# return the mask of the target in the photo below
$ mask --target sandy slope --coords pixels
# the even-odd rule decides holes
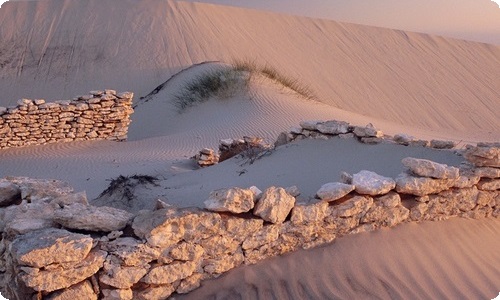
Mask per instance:
[[[253,266],[240,267],[217,279],[204,282],[201,288],[185,296],[176,297],[176,299],[493,299],[500,290],[500,253],[498,249],[498,237],[500,233],[500,219],[468,220],[458,218],[442,222],[426,222],[419,224],[404,224],[399,227],[345,237],[327,246],[305,251],[300,251],[261,262]]]
[[[6,3],[0,11],[0,89],[2,93],[1,103],[14,103],[19,97],[43,97],[51,99],[69,97],[102,87],[133,91],[139,96],[144,96],[175,73],[195,63],[215,60],[229,62],[235,59],[250,59],[262,64],[268,63],[290,76],[295,77],[315,90],[321,100],[340,109],[415,127],[438,131],[473,132],[483,139],[498,140],[498,117],[493,113],[500,110],[500,47],[408,32],[254,11],[213,5],[159,0],[48,0]]]

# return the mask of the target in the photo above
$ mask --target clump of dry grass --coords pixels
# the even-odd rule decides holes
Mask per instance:
[[[275,68],[268,65],[260,68],[255,62],[247,60],[235,60],[230,67],[206,72],[200,75],[186,85],[174,98],[174,103],[180,112],[195,105],[206,101],[212,98],[225,99],[233,96],[242,91],[247,90],[252,75],[262,75],[291,90],[303,97],[307,99],[316,99],[316,96],[308,86],[301,83],[296,79],[282,74]]]

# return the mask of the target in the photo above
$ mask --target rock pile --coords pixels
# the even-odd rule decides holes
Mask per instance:
[[[365,126],[355,126],[343,121],[332,120],[328,121],[322,121],[316,120],[314,121],[304,121],[300,123],[300,127],[292,127],[289,132],[282,132],[278,137],[275,143],[275,147],[281,146],[294,141],[308,138],[319,139],[329,139],[336,136],[343,138],[356,138],[361,142],[368,144],[389,143],[395,143],[407,146],[412,146],[429,147],[437,149],[451,149],[457,145],[451,141],[431,140],[433,141],[418,140],[406,134],[398,134],[393,137],[386,135],[381,131],[376,129],[371,123]]]
[[[391,227],[404,222],[445,219],[455,215],[468,218],[500,217],[500,169],[498,165],[498,147],[478,147],[469,149],[469,165],[459,169],[423,159],[406,158],[402,161],[407,170],[395,180],[366,170],[353,174],[342,174],[342,181],[323,184],[317,192],[315,200],[308,203],[297,202],[296,197],[299,193],[297,188],[270,187],[261,192],[257,187],[214,190],[205,202],[206,209],[196,208],[179,209],[166,205],[160,205],[154,210],[143,210],[135,215],[115,208],[89,206],[84,193],[75,193],[65,182],[24,178],[6,178],[0,180],[0,289],[9,299],[67,299],[73,297],[88,299],[164,299],[175,293],[186,293],[197,288],[202,280],[215,277],[242,264],[252,264],[264,259],[302,248],[306,249],[327,243],[344,235],[374,230],[381,227]]]
[[[246,136],[242,139],[226,139],[220,140],[218,155],[213,149],[203,148],[194,158],[199,166],[202,167],[210,166],[231,158],[238,155],[242,154],[253,162],[256,159],[272,148],[272,146],[264,142],[262,138]]]
[[[133,112],[132,105],[133,92],[117,93],[113,90],[105,90],[103,91],[91,91],[89,95],[76,97],[72,100],[64,100],[47,103],[41,99],[19,99],[17,107],[0,107],[0,149],[5,148],[60,142],[92,140],[100,139],[117,140],[126,140],[128,128],[130,121],[130,116]]]

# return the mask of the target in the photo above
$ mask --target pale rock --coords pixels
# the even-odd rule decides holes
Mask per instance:
[[[467,160],[476,166],[481,167],[491,167],[500,168],[500,147],[473,147],[465,150],[464,156]]]
[[[259,199],[261,197],[262,193],[262,192],[259,188],[255,186],[252,186],[247,189],[251,190],[254,193],[255,197],[255,199]]]
[[[426,140],[414,140],[409,143],[409,146],[414,147],[430,147],[430,142]]]
[[[146,239],[148,244],[153,247],[166,248],[174,245],[183,240],[199,240],[204,239],[219,233],[221,229],[222,220],[219,214],[207,212],[193,207],[188,209],[165,209],[153,211],[142,211],[137,215],[132,224],[133,229],[135,234],[142,239]],[[253,192],[249,192],[253,197]]]
[[[208,275],[200,273],[194,273],[194,274],[182,280],[176,290],[177,294],[185,294],[190,292],[196,289],[201,286],[201,281],[209,277]]]
[[[345,184],[352,185],[352,182],[353,178],[352,174],[350,174],[344,171],[342,171],[340,177],[341,182]]]
[[[355,191],[360,194],[376,196],[374,195],[382,195],[387,193],[395,188],[396,182],[391,178],[382,176],[370,171],[363,170],[353,175],[353,181],[352,183],[355,187]]]
[[[327,202],[331,202],[342,198],[351,192],[355,189],[354,185],[336,182],[328,183],[321,186],[321,188],[316,192],[316,196],[320,199]]]
[[[333,217],[337,217],[346,218],[356,216],[360,217],[370,209],[373,203],[373,198],[366,196],[356,196],[340,204],[328,207],[328,214]]]
[[[144,289],[134,291],[133,299],[136,300],[149,300],[168,299],[168,298],[175,290],[177,286],[176,284],[168,284],[166,285],[153,285],[148,287]]]
[[[234,218],[231,217],[223,219],[223,227],[227,234],[235,240],[242,242],[247,236],[249,232],[259,232],[263,228],[264,220],[257,218],[253,219],[241,218]]]
[[[166,255],[174,260],[185,261],[196,261],[200,259],[203,255],[205,251],[202,246],[188,242],[181,242],[180,244],[176,245],[171,248],[167,250],[165,254],[162,254],[162,256]]]
[[[399,144],[407,146],[410,145],[411,142],[414,141],[414,137],[406,134],[396,134],[393,138],[394,141]]]
[[[54,221],[67,228],[83,230],[108,232],[122,230],[130,222],[134,215],[126,211],[110,207],[99,207],[76,203],[68,205],[54,213]]]
[[[410,212],[410,219],[413,221],[423,221],[426,216],[429,208],[427,203],[421,202],[411,207]]]
[[[30,287],[37,291],[51,292],[57,290],[69,287],[86,279],[97,273],[102,266],[107,255],[106,252],[98,250],[92,250],[87,257],[81,261],[72,265],[68,265],[67,268],[56,268],[52,270],[41,270],[35,275],[25,273],[21,273],[19,276],[26,286]]]
[[[291,140],[286,132],[283,132],[279,134],[274,144],[274,146],[275,148],[280,146],[288,144]]]
[[[302,128],[300,127],[291,127],[289,131],[291,133],[297,135],[302,134]]]
[[[481,167],[483,168],[478,168],[474,169],[474,174],[482,178],[486,178],[495,179],[500,178],[500,168],[486,167]]]
[[[19,99],[17,102],[17,104],[21,106],[24,105],[29,105],[33,104],[33,101],[29,99]]]
[[[478,189],[487,191],[491,191],[500,190],[500,179],[481,179],[477,185]]]
[[[21,200],[21,191],[19,187],[15,184],[8,181],[2,179],[1,181],[0,179],[0,207],[3,206],[7,206],[12,204],[17,201]]]
[[[349,123],[343,121],[339,121],[334,120],[330,121],[327,121],[316,125],[316,130],[324,134],[329,134],[333,135],[344,134],[349,132]]]
[[[111,255],[108,255],[99,276],[99,281],[107,285],[120,289],[128,289],[138,282],[143,276],[147,274],[150,267],[147,263],[141,266],[124,266],[120,265],[120,261],[115,257]]]
[[[379,226],[392,227],[408,219],[410,212],[408,209],[400,205],[398,205],[391,207],[384,206],[383,200],[375,203],[366,213],[360,220],[361,223],[373,223]]]
[[[255,194],[253,190],[249,189],[243,189],[235,187],[236,188],[222,189],[216,190],[210,193],[209,199],[204,202],[205,208],[211,211],[222,212],[242,213],[250,211],[254,207],[255,203]]]
[[[322,121],[316,120],[310,120],[308,121],[304,121],[300,122],[300,126],[304,129],[307,130],[316,131],[317,129],[318,124],[324,123]]]
[[[353,132],[356,136],[360,138],[367,137],[374,137],[379,138],[383,137],[383,133],[380,131],[374,128],[374,127],[371,123],[364,127],[359,126],[355,126]]]
[[[344,134],[339,134],[338,137],[342,139],[353,139],[355,136],[355,134],[351,132]]]
[[[296,225],[306,223],[311,223],[323,221],[327,214],[329,203],[324,201],[319,202],[310,204],[299,204],[295,205],[293,209],[292,209],[291,222]]]
[[[16,184],[20,187],[21,191],[21,198],[27,200],[31,202],[43,201],[48,199],[51,200],[58,197],[62,196],[67,195],[73,192],[73,188],[66,182],[61,181],[57,180],[35,179],[24,177],[15,177],[8,180]]]
[[[389,143],[382,137],[361,137],[360,140],[362,143],[367,144],[373,145],[383,143]]]
[[[280,229],[279,225],[270,225],[264,226],[261,230],[255,231],[248,236],[244,241],[241,248],[245,250],[250,249],[254,249],[270,243],[278,239],[278,236]]]
[[[389,193],[383,196],[377,197],[374,199],[375,203],[381,203],[383,207],[393,208],[398,206],[401,205],[401,198],[398,193],[393,192],[389,192]]]
[[[480,177],[476,175],[470,174],[466,173],[468,174],[461,174],[454,184],[453,187],[456,188],[469,188],[475,185],[480,181]]]
[[[204,251],[205,256],[212,258],[216,258],[222,255],[229,255],[235,253],[239,247],[241,243],[239,241],[227,236],[220,235],[218,236],[214,236],[200,241],[199,243]]]
[[[148,284],[160,285],[165,284],[170,284],[187,277],[192,275],[196,269],[198,263],[189,261],[187,262],[174,262],[168,265],[159,266],[151,268],[147,275],[142,278],[141,281]]]
[[[104,289],[100,292],[102,292],[102,300],[132,300],[134,299],[133,292],[131,289]]]
[[[43,298],[49,300],[97,300],[98,298],[97,294],[94,292],[92,284],[89,280],[85,280],[66,289],[54,292],[48,296]]]
[[[284,222],[293,207],[295,203],[295,198],[287,193],[284,188],[276,187],[270,187],[266,189],[260,199],[254,207],[253,214],[260,217],[266,221],[276,224]]]
[[[19,264],[33,267],[40,268],[53,264],[57,264],[79,262],[83,260],[89,253],[94,242],[90,236],[80,234],[72,233],[68,231],[60,229],[51,228],[31,232],[17,237],[12,243],[10,247],[10,252]]]
[[[150,262],[158,259],[161,253],[159,249],[151,247],[131,237],[122,237],[112,241],[108,242],[100,243],[100,248],[121,259],[124,266],[141,266]]]
[[[226,272],[239,266],[244,263],[245,259],[243,253],[240,248],[239,251],[229,255],[223,255],[216,258],[208,259],[204,261],[204,266],[203,268],[206,273],[211,274],[220,274]]]
[[[54,205],[49,205],[41,202],[35,203],[26,203],[24,202],[19,205],[13,205],[4,209],[5,215],[0,220],[0,231],[4,231],[9,235],[16,235],[23,234],[42,229],[57,227],[59,225],[52,220],[52,216],[56,208]]]
[[[457,179],[459,176],[459,169],[455,167],[444,164],[437,163],[429,160],[407,157],[402,160],[402,164],[410,170],[413,174],[424,177],[430,177],[438,179]]]
[[[294,185],[295,186],[286,187],[285,190],[288,194],[294,197],[298,197],[301,193],[298,187]]]
[[[430,143],[430,147],[436,149],[451,149],[455,147],[456,146],[455,142],[451,141],[435,140],[431,140]]]
[[[220,145],[227,147],[231,147],[234,141],[233,139],[221,139],[219,142]]]
[[[417,196],[423,196],[431,194],[435,194],[453,187],[457,180],[458,179],[437,179],[421,177],[415,177],[405,173],[401,173],[396,179],[396,191],[399,193],[416,195]]]

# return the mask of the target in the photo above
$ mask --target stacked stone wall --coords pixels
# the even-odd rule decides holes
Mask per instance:
[[[406,158],[401,161],[407,170],[396,178],[385,177],[366,170],[353,174],[341,174],[341,181],[326,183],[319,187],[313,202],[299,203],[296,198],[300,191],[295,187],[270,187],[262,192],[257,187],[214,190],[205,202],[205,208],[190,208],[178,209],[158,200],[155,210],[143,210],[136,214],[110,207],[96,207],[89,204],[84,193],[75,193],[69,185],[60,181],[23,178],[5,178],[0,181],[0,287],[2,294],[11,299],[68,299],[72,297],[90,299],[165,299],[176,293],[186,293],[200,286],[202,280],[216,277],[240,265],[253,264],[264,259],[299,249],[307,249],[329,243],[345,235],[375,230],[382,227],[392,227],[402,223],[430,220],[438,221],[453,217],[482,218],[500,216],[500,147],[470,147],[463,153],[467,161],[460,169],[422,159]]]
[[[33,145],[40,145],[49,143],[105,139],[110,140],[126,140],[130,117],[133,112],[132,105],[133,93],[127,92],[118,94],[113,90],[105,90],[103,91],[91,91],[88,95],[76,97],[72,100],[63,100],[47,103],[41,99],[20,99],[17,106],[8,108],[0,107],[0,149]]]

